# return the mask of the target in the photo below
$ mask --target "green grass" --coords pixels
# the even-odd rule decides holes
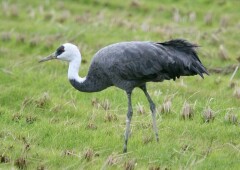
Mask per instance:
[[[10,169],[14,168],[27,169],[125,169],[133,167],[139,169],[240,169],[240,137],[239,121],[234,124],[225,119],[226,113],[230,111],[240,119],[239,100],[234,94],[235,90],[239,88],[239,69],[233,80],[234,87],[230,87],[230,79],[233,69],[230,74],[218,74],[212,73],[203,80],[198,77],[183,77],[176,81],[166,81],[162,83],[148,83],[148,89],[159,110],[157,117],[160,139],[159,144],[155,141],[151,124],[151,116],[147,101],[142,92],[138,89],[134,90],[133,97],[134,112],[127,154],[122,154],[123,140],[127,107],[127,97],[123,91],[113,87],[98,93],[81,93],[73,89],[67,79],[67,64],[57,61],[39,64],[38,59],[51,53],[60,45],[69,41],[79,45],[85,63],[81,65],[80,76],[86,75],[93,55],[100,48],[115,42],[138,40],[164,41],[174,38],[184,38],[200,45],[199,54],[202,61],[207,68],[224,67],[238,63],[236,58],[240,56],[239,48],[240,30],[239,10],[240,2],[236,0],[230,1],[223,0],[219,1],[200,0],[192,1],[161,1],[156,0],[122,1],[73,0],[69,1],[24,1],[2,0],[0,7],[0,132],[0,169]],[[183,120],[180,115],[185,100],[193,106],[194,117],[190,120]],[[205,124],[202,114],[208,106],[212,109],[215,116],[215,120]],[[170,113],[160,113],[161,107],[167,98],[172,98],[172,104]],[[227,50],[228,59],[223,61],[219,56],[219,47],[222,43]],[[142,114],[137,113],[139,103],[143,107],[146,113]],[[174,10],[179,10],[180,18],[174,21]],[[208,25],[205,20],[208,12],[211,16]],[[189,20],[190,13],[195,13],[195,19]],[[111,104],[107,111],[101,105]],[[97,104],[93,105],[92,101],[98,99]]]

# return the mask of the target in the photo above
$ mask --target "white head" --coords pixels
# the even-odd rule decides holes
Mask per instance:
[[[57,59],[69,62],[74,61],[74,60],[81,61],[81,55],[79,50],[77,46],[73,44],[69,43],[64,43],[66,44],[61,45],[55,52],[47,57],[40,60],[39,62],[42,62],[54,59]]]

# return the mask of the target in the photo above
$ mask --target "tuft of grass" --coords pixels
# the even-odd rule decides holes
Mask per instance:
[[[213,23],[213,14],[210,12],[206,13],[206,15],[204,17],[204,23],[207,25],[212,25]]]
[[[41,40],[40,39],[38,36],[35,36],[31,38],[29,42],[29,46],[32,48],[33,48],[39,45]]]
[[[14,163],[15,166],[20,169],[26,169],[27,167],[27,162],[26,158],[22,157],[20,157],[16,159]]]
[[[196,21],[196,16],[197,18],[196,14],[197,13],[193,11],[189,13],[189,21],[192,23]]]
[[[150,136],[146,134],[147,135],[144,135],[142,139],[143,143],[143,144],[147,144],[153,141],[154,139],[152,135],[150,135]]]
[[[15,18],[19,17],[20,13],[19,15],[19,6],[18,8],[17,4],[12,4],[9,9],[10,11],[9,10],[10,16],[10,17]]]
[[[16,40],[18,43],[22,43],[22,44],[26,42],[26,36],[21,34],[18,34],[16,38]]]
[[[2,32],[1,35],[1,41],[6,42],[11,40],[12,38],[12,34],[9,32]]]
[[[90,121],[89,121],[86,127],[86,129],[95,130],[97,129],[97,127],[94,122]]]
[[[47,169],[46,166],[42,165],[38,165],[37,168],[37,170],[46,170]]]
[[[229,87],[232,89],[236,87],[237,86],[236,82],[231,81],[229,84]]]
[[[63,151],[63,155],[66,156],[72,156],[76,155],[76,152],[73,150],[69,150],[67,149]]]
[[[160,111],[161,109],[161,113],[170,113],[171,111],[172,103],[172,99],[168,98],[166,99],[165,99],[162,105]]]
[[[119,162],[120,160],[121,159],[114,154],[110,154],[112,155],[108,156],[107,161],[107,165],[110,166],[117,165]]]
[[[54,17],[53,11],[52,13],[51,11],[44,14],[44,20],[49,21],[53,19]]]
[[[43,108],[48,105],[48,104],[50,101],[50,97],[48,93],[46,92],[44,92],[39,98],[35,100],[36,107]]]
[[[25,121],[26,119],[26,123],[30,124],[34,123],[37,119],[37,117],[32,115],[28,115],[28,117],[27,115]]]
[[[90,148],[86,149],[83,153],[83,158],[88,161],[90,161],[94,158],[95,154],[94,150]]]
[[[225,46],[221,44],[219,47],[219,55],[220,59],[224,60],[228,60],[229,58],[228,53],[225,47],[223,47]]]
[[[98,98],[93,98],[91,101],[92,106],[98,109],[99,109],[101,105]]]
[[[110,110],[110,105],[111,107],[110,101],[108,99],[104,99],[106,100],[103,100],[100,104],[105,111]]]
[[[179,10],[180,9],[174,8],[173,13],[173,21],[178,23],[179,21],[180,23],[181,18]]]
[[[211,40],[213,45],[218,45],[221,41],[218,34],[214,33],[212,33],[211,36]],[[219,56],[223,54],[220,54],[221,53],[219,49],[219,55]]]
[[[19,122],[20,121],[22,117],[21,113],[16,113],[12,115],[12,121]]]
[[[202,113],[204,121],[205,122],[207,123],[210,122],[214,121],[215,117],[215,115],[212,109],[208,106]]]
[[[225,28],[229,26],[229,18],[226,16],[222,16],[220,20],[220,26],[223,28]]]
[[[6,155],[5,154],[1,154],[0,157],[0,163],[9,163],[10,162],[10,158]]]
[[[160,170],[163,169],[159,166],[151,166],[150,165],[149,170]],[[166,170],[166,168],[164,169]]]
[[[68,20],[71,15],[69,11],[67,10],[63,10],[61,14],[57,19],[57,22],[62,23],[62,24]]]
[[[104,121],[107,122],[113,122],[118,120],[118,118],[116,114],[111,113],[107,112],[104,117]]]
[[[127,170],[134,170],[136,165],[136,160],[134,159],[133,159],[126,161],[124,164],[124,169]]]
[[[194,111],[193,108],[189,103],[185,101],[183,105],[181,114],[181,118],[185,120],[188,119],[192,119],[194,115]]]
[[[240,88],[238,87],[237,87],[234,92],[234,96],[238,99],[240,99]]]
[[[139,0],[132,0],[130,4],[130,7],[136,8],[140,8],[141,6],[141,4]]]
[[[146,112],[143,105],[138,102],[136,106],[137,110],[137,113],[141,115],[146,114]]]
[[[236,114],[232,113],[232,111],[228,111],[225,116],[225,121],[231,123],[232,124],[236,124],[234,125],[238,124],[238,119]]]

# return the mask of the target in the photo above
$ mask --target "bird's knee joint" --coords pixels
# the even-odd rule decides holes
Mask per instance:
[[[129,113],[127,115],[128,119],[131,119],[132,117],[133,111],[131,110],[127,112]]]
[[[155,104],[152,104],[150,107],[150,108],[152,112],[155,111],[156,107]]]

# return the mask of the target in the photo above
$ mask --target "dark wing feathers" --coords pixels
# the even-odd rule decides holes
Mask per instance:
[[[179,40],[172,40],[167,42],[161,43],[145,42],[139,43],[129,44],[123,47],[124,51],[124,56],[126,56],[126,62],[122,64],[119,64],[117,68],[122,78],[130,80],[160,81],[172,79],[174,80],[182,76],[186,76],[199,74],[202,78],[204,73],[208,74],[207,70],[205,69],[197,55],[197,53],[194,48],[198,47],[197,46],[186,41],[177,39]]]
[[[179,78],[181,76],[187,76],[199,74],[203,78],[203,73],[208,74],[207,70],[205,68],[202,64],[195,50],[197,46],[186,41],[186,40],[177,39],[166,42],[161,43],[149,42],[128,42],[120,43],[108,46],[99,51],[94,60],[103,63],[106,72],[110,72],[109,74],[119,75],[123,79],[127,80],[150,81],[160,81]]]
[[[187,60],[184,62],[190,62],[188,63],[190,66],[190,72],[191,70],[194,72],[198,74],[203,78],[203,73],[208,74],[207,70],[205,68],[202,64],[199,58],[195,49],[199,45],[193,44],[185,40],[180,39],[176,39],[167,42],[159,43],[158,44],[162,45],[168,48],[169,48],[169,50],[176,53],[176,55],[174,54],[176,58],[179,58],[183,60]]]

